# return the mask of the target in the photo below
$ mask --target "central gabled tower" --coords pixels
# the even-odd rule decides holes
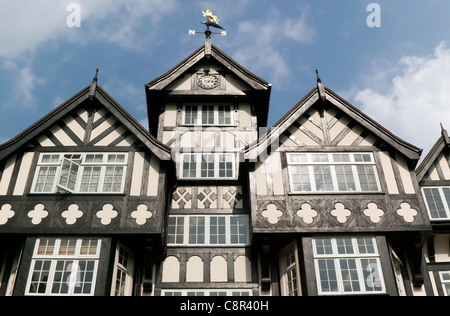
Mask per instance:
[[[168,72],[146,84],[146,92],[150,131],[163,143],[172,148],[172,157],[176,171],[175,182],[169,208],[167,234],[167,253],[158,270],[155,295],[258,295],[257,259],[253,258],[250,249],[250,212],[247,171],[243,161],[244,148],[258,139],[259,128],[267,125],[271,85],[247,70],[211,43],[210,31],[206,38],[205,44]]]

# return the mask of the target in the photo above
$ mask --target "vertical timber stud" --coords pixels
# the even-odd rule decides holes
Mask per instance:
[[[152,275],[153,269],[153,240],[149,238],[145,240],[144,251],[144,267],[143,288],[143,292],[152,292],[153,288]]]
[[[263,242],[262,246],[261,261],[261,290],[264,291],[269,291],[270,289],[271,284],[270,269],[270,260],[271,262],[270,253],[270,248],[269,239],[264,239]]]

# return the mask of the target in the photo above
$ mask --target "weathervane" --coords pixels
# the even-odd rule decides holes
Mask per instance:
[[[206,36],[206,38],[210,38],[212,33],[213,34],[219,34],[223,36],[226,36],[227,34],[226,30],[221,26],[219,25],[219,21],[218,16],[214,15],[212,11],[208,9],[205,13],[202,9],[203,17],[207,17],[207,21],[201,22],[201,23],[206,25],[207,27],[206,31],[204,33]],[[210,26],[211,27],[217,28],[223,30],[219,33],[214,33],[210,30]],[[198,31],[193,30],[189,30],[189,35],[194,35],[198,33],[203,33]]]

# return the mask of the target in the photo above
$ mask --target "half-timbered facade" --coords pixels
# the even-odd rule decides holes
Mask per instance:
[[[415,170],[422,151],[393,134],[323,85],[321,81],[273,127],[267,130],[271,85],[247,70],[214,45],[208,35],[205,44],[168,72],[146,84],[149,130],[143,128],[93,80],[92,84],[0,148],[0,295],[147,295],[160,296],[215,295],[242,296],[411,295],[420,294],[430,281],[423,273],[422,250],[432,229],[429,216],[447,214],[437,211],[431,213],[422,195],[427,186],[438,186],[439,197],[445,197],[446,168],[419,174],[420,189]],[[432,251],[428,242],[428,267],[434,266],[448,232],[434,236],[436,247]],[[448,264],[433,271],[445,284]],[[436,175],[445,177],[432,184],[420,175]],[[448,137],[443,136],[442,144],[448,151]],[[441,159],[445,152],[432,159]]]
[[[426,206],[427,211],[432,225],[433,231],[429,238],[425,248],[425,262],[424,273],[425,283],[424,287],[418,289],[422,295],[442,296],[450,296],[450,139],[447,131],[442,126],[442,135],[417,169],[417,177]]]
[[[87,87],[15,138],[0,146],[0,295],[123,295],[140,294],[152,291],[153,261],[163,250],[164,218],[167,163],[170,159],[170,150],[154,138],[100,87],[96,79]]]

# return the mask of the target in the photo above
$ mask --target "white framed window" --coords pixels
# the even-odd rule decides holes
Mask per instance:
[[[70,296],[90,296],[94,294],[100,251],[101,239],[78,238],[38,238],[36,241],[26,288],[26,295],[39,295],[44,296],[53,295],[57,296],[61,295]]]
[[[294,193],[305,193],[318,192],[322,193],[335,192],[381,192],[380,183],[378,177],[376,165],[372,153],[287,153],[288,168],[291,191]]]
[[[168,245],[182,245],[189,246],[193,245],[200,246],[249,245],[249,220],[248,215],[175,215],[169,217],[168,228]]]
[[[194,289],[190,290],[189,288],[184,290],[161,290],[161,295],[164,296],[252,296],[252,290],[248,289],[239,290],[237,289]]]
[[[283,249],[280,253],[279,259],[280,263],[280,269],[282,292],[282,296],[299,296],[301,291],[300,290],[298,262],[298,258],[297,249],[296,243],[294,242]]]
[[[184,179],[220,179],[235,178],[235,153],[195,153],[193,154],[182,154],[180,164],[180,177]]]
[[[185,125],[218,126],[233,126],[232,105],[185,105],[184,107],[182,120]]]
[[[126,247],[119,242],[116,249],[115,262],[115,266],[113,274],[113,281],[111,291],[112,296],[132,296],[133,275],[134,259],[134,254]]]
[[[450,187],[423,187],[422,191],[427,207],[428,213],[431,220],[450,220]]]
[[[450,271],[446,271],[444,272],[439,272],[440,280],[443,288],[444,296],[450,296]]]
[[[325,237],[323,238],[313,238],[314,263],[319,295],[370,294],[385,293],[385,288],[379,255],[374,237]]]
[[[123,193],[124,189],[128,154],[124,153],[93,153],[73,154],[67,153],[53,154],[42,153],[39,158],[33,180],[31,193],[56,193],[58,188],[73,193]]]

